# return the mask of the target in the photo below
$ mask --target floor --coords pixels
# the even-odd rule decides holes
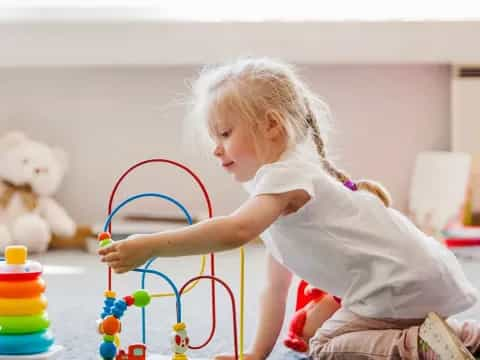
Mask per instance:
[[[79,251],[54,251],[34,258],[44,264],[47,287],[46,295],[49,301],[48,313],[52,322],[52,328],[58,344],[65,346],[65,352],[59,359],[78,360],[98,359],[98,347],[102,338],[96,333],[96,322],[103,307],[103,293],[107,286],[107,274],[105,266],[99,262],[95,255]],[[183,319],[186,323],[192,345],[199,345],[207,340],[211,327],[210,287],[209,282],[201,282],[192,292],[182,297]],[[257,244],[246,248],[246,288],[245,339],[246,349],[253,339],[258,305],[257,296],[262,286],[264,247]],[[161,298],[154,301],[149,307],[147,322],[147,343],[151,352],[169,354],[171,326],[176,322],[175,304],[172,298]],[[217,329],[215,337],[206,348],[189,352],[192,358],[209,357],[213,354],[233,351],[231,306],[225,292],[218,285],[217,290]],[[178,284],[197,274],[200,267],[200,261],[198,256],[172,259],[161,259],[156,262],[155,268],[172,276],[173,281]],[[216,261],[217,274],[231,285],[235,294],[239,294],[239,263],[238,250],[217,254]],[[141,341],[140,310],[136,308],[129,309],[123,318],[122,342],[126,345]],[[114,275],[113,288],[121,298],[140,288],[140,275],[135,272],[120,276]],[[469,278],[480,288],[480,258],[474,259],[462,255],[461,261]],[[146,288],[153,292],[164,292],[169,290],[161,278],[147,278]],[[458,316],[458,318],[479,317],[480,305]],[[293,291],[289,299],[287,317],[291,315],[294,302]],[[275,351],[270,358],[278,359],[282,350],[278,345]]]

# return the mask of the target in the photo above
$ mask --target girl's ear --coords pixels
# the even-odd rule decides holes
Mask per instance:
[[[274,110],[268,110],[265,114],[265,120],[262,125],[265,137],[269,139],[274,139],[284,133],[284,129],[282,120],[283,120],[281,115],[278,111]]]

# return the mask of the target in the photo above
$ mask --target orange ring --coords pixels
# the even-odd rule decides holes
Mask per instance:
[[[0,298],[29,298],[36,297],[40,295],[45,291],[46,285],[43,279],[39,278],[35,280],[7,282],[9,281],[0,281]]]

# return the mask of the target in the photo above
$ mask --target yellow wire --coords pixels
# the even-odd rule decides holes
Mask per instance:
[[[201,260],[201,266],[199,276],[202,276],[204,273],[206,265],[206,255],[202,255]],[[151,297],[154,298],[166,297],[175,296],[175,293],[159,293],[157,294],[152,294]],[[196,286],[201,279],[197,279],[188,286],[187,287],[183,293],[183,294],[187,293]]]
[[[242,246],[240,249],[240,341],[239,339],[240,345],[240,352],[239,356],[240,360],[243,360],[244,356],[244,304],[245,272],[245,251]]]

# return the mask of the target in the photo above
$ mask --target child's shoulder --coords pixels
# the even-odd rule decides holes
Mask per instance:
[[[312,178],[326,174],[320,163],[317,163],[298,158],[289,158],[287,159],[283,159],[270,163],[262,165],[257,171],[254,177],[254,179],[258,180],[265,176],[280,177],[287,177],[294,178],[305,177]]]
[[[263,193],[276,193],[285,192],[296,189],[304,189],[313,197],[315,192],[316,184],[323,183],[322,178],[329,178],[328,175],[323,175],[324,171],[319,164],[314,164],[301,159],[289,158],[266,164],[260,167],[252,179],[244,183],[244,187],[251,195]],[[331,182],[330,178],[326,180]]]

